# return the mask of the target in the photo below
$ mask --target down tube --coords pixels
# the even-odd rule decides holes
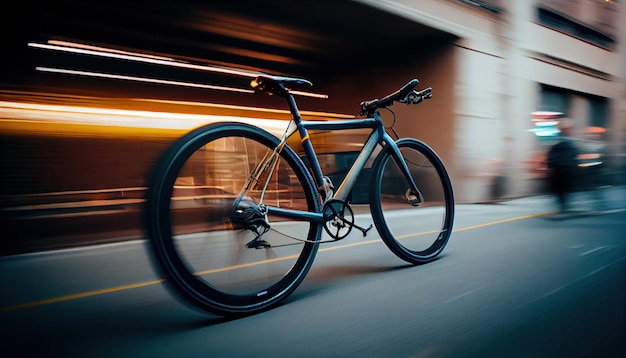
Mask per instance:
[[[350,192],[363,168],[378,144],[380,143],[380,131],[374,130],[363,147],[360,154],[356,159],[340,186],[333,197],[345,201],[346,201]],[[387,139],[391,140],[393,139],[389,138]]]

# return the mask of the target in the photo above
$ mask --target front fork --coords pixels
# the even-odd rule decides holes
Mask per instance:
[[[409,185],[408,189],[406,191],[405,196],[409,204],[413,206],[420,206],[424,201],[423,195],[417,186],[411,174],[407,164],[401,153],[398,145],[386,132],[383,137],[386,149],[390,151],[390,155],[400,170],[402,175],[405,177]]]

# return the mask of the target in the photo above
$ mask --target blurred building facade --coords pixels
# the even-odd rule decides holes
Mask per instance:
[[[484,0],[419,1],[415,0],[359,0],[369,5],[404,17],[455,36],[447,51],[434,62],[434,72],[445,77],[447,72],[454,71],[453,82],[446,95],[452,96],[453,113],[446,127],[451,129],[451,135],[442,151],[451,173],[459,202],[479,202],[497,198],[525,196],[540,191],[541,174],[533,168],[533,158],[544,151],[559,131],[538,130],[538,125],[547,124],[545,118],[571,121],[574,127],[574,136],[581,139],[593,134],[593,139],[602,143],[605,153],[603,159],[616,177],[623,176],[626,128],[626,14],[624,2],[615,0]],[[405,134],[424,138],[409,128]]]
[[[432,87],[434,98],[414,108],[399,104],[391,108],[399,120],[389,119],[399,136],[421,138],[441,156],[450,173],[458,202],[478,202],[540,193],[543,176],[541,157],[558,134],[554,119],[572,122],[575,138],[592,139],[606,154],[602,160],[616,176],[624,181],[626,124],[626,3],[622,0],[339,0],[320,6],[316,1],[288,2],[273,0],[242,8],[234,2],[186,2],[180,9],[182,15],[161,27],[162,11],[155,7],[127,18],[127,10],[110,7],[111,16],[93,17],[102,4],[85,3],[79,6],[52,7],[41,15],[39,35],[53,39],[78,37],[78,43],[99,44],[182,58],[205,59],[211,63],[312,79],[315,91],[329,94],[329,100],[297,98],[302,109],[355,115],[361,101],[377,98],[396,89],[412,77],[421,80],[419,88]],[[45,100],[39,93],[58,91],[65,102],[84,105],[86,96],[95,96],[94,102],[115,109],[156,110],[223,115],[223,103],[265,108],[285,108],[284,101],[272,102],[268,97],[128,81],[92,79],[35,71],[35,66],[54,64],[65,69],[89,67],[90,71],[218,84],[247,89],[248,78],[225,81],[198,71],[190,75],[158,68],[90,58],[79,61],[70,54],[55,58],[51,53],[25,46],[32,26],[24,26],[24,35],[16,42],[27,60],[17,58],[12,64],[24,64],[21,72],[6,66],[0,85],[7,88],[25,88],[35,101]],[[41,154],[51,152],[49,146],[43,151],[23,139],[39,138],[22,123],[12,139],[3,138],[4,152],[16,154],[4,159],[3,193],[11,195],[123,187],[143,187],[145,174],[158,152],[132,158],[131,172],[111,177],[90,174],[111,166],[118,170],[117,152],[107,155],[97,148],[70,152],[85,153],[84,158],[65,159],[69,153],[61,151],[54,163]],[[358,152],[363,142],[338,132],[327,147],[319,147],[321,154],[347,151]],[[171,105],[177,101],[211,101],[216,107]],[[162,8],[179,7],[166,1],[158,1]],[[60,99],[52,95],[44,101],[56,104]],[[264,24],[263,31],[253,29],[258,23]],[[18,87],[5,77],[21,81]],[[281,120],[272,112],[263,115]],[[65,26],[69,20],[79,27]],[[241,115],[230,109],[228,115]],[[143,103],[133,98],[148,98]],[[70,139],[77,134],[64,133]],[[21,153],[33,153],[28,159]]]
[[[434,97],[418,106],[394,105],[387,121],[400,136],[422,139],[441,156],[450,174],[458,203],[481,202],[542,193],[545,173],[541,157],[558,136],[557,123],[567,120],[573,127],[574,136],[600,153],[614,183],[626,184],[626,0],[338,0],[320,5],[315,1],[289,2],[277,0],[258,2],[242,8],[238,2],[185,2],[181,5],[162,0],[129,16],[128,9],[87,2],[56,5],[45,9],[35,22],[25,21],[12,42],[16,55],[0,75],[0,147],[1,161],[0,180],[4,236],[12,240],[0,241],[0,253],[21,250],[28,245],[39,247],[64,246],[83,240],[95,241],[137,236],[141,232],[140,210],[148,174],[170,143],[192,127],[228,116],[248,117],[267,129],[282,132],[289,116],[273,110],[286,107],[281,98],[158,84],[50,74],[35,70],[35,66],[56,66],[170,79],[248,88],[249,77],[225,80],[196,70],[193,74],[134,64],[53,54],[25,46],[31,38],[74,39],[79,43],[95,44],[187,59],[206,59],[210,63],[307,78],[315,83],[314,91],[330,95],[328,100],[297,98],[301,109],[311,111],[311,118],[328,117],[328,113],[356,115],[361,101],[376,98],[393,91],[413,77],[420,80],[419,88],[433,87]],[[362,133],[324,133],[316,144],[327,174],[344,170],[363,144]],[[367,202],[368,177],[358,183]],[[175,7],[179,16],[165,19],[162,14]],[[348,151],[340,161],[332,155]]]

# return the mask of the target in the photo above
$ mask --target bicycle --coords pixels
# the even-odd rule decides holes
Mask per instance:
[[[292,293],[304,279],[313,262],[320,243],[333,242],[347,238],[354,228],[366,236],[372,225],[366,228],[356,224],[349,193],[371,157],[370,209],[374,225],[385,244],[398,257],[412,264],[432,262],[444,249],[452,231],[454,212],[453,189],[444,165],[435,152],[423,142],[413,138],[393,139],[386,131],[379,109],[388,107],[395,102],[416,104],[432,97],[432,88],[417,91],[418,80],[414,79],[395,92],[383,98],[361,103],[361,119],[302,120],[289,85],[312,85],[308,80],[260,74],[252,83],[254,90],[284,97],[293,118],[280,139],[263,129],[246,123],[232,122],[209,124],[191,131],[175,142],[162,158],[149,182],[146,200],[146,227],[156,265],[175,295],[196,308],[226,316],[244,316],[273,308]],[[311,130],[335,131],[347,129],[371,129],[369,136],[345,177],[336,189],[329,177],[324,175],[309,136]],[[298,138],[304,155],[300,157],[288,142]]]

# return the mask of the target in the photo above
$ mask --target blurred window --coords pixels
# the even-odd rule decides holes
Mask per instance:
[[[568,111],[570,99],[569,93],[565,91],[552,87],[546,86],[542,86],[541,89],[539,111],[561,112],[566,118],[568,115]]]
[[[578,38],[603,47],[613,49],[616,43],[617,23],[618,16],[617,15],[618,7],[615,0],[610,1],[576,0],[538,0],[537,16],[539,23],[554,29],[571,35]]]
[[[608,100],[605,98],[595,97],[589,98],[589,126],[596,127],[606,128],[608,118]]]

